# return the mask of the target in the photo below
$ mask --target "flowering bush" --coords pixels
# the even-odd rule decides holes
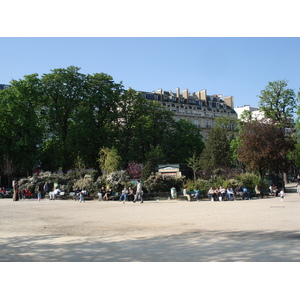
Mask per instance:
[[[106,183],[114,189],[121,189],[122,186],[126,185],[130,178],[127,172],[123,170],[119,170],[121,171],[117,171],[113,172],[106,176]]]
[[[141,178],[142,169],[142,165],[139,164],[133,161],[132,161],[130,162],[129,163],[127,169],[128,175],[129,173],[130,178],[134,179],[138,179]]]

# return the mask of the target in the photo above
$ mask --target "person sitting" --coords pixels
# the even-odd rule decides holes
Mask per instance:
[[[6,195],[6,191],[4,187],[2,187],[0,193],[0,197],[2,198]]]
[[[234,191],[236,198],[239,196],[241,196],[242,198],[243,190],[242,186],[237,186]]]
[[[226,189],[221,186],[220,185],[219,192],[219,201],[223,201],[225,197],[226,191]]]
[[[130,186],[128,189],[128,194],[127,195],[128,201],[133,201],[134,199],[134,192],[132,188]]]
[[[119,199],[119,201],[122,201],[123,198],[123,205],[125,202],[127,197],[128,191],[125,186],[124,189],[123,188],[122,193]]]
[[[32,194],[28,189],[24,189],[23,192],[24,198],[31,198]]]
[[[271,194],[277,197],[279,192],[276,186],[275,185],[271,185],[269,188]]]
[[[58,188],[55,189],[55,190],[49,193],[49,199],[51,200],[55,200],[55,197],[59,195],[61,192],[62,191]]]
[[[208,196],[210,197],[211,201],[214,201],[215,199],[215,191],[211,186],[208,192]]]
[[[103,197],[104,200],[105,198],[105,201],[108,201],[110,196],[112,195],[112,188],[107,188]]]
[[[98,200],[101,201],[102,200],[104,195],[105,195],[105,188],[103,187],[101,187],[100,191],[98,193]]]
[[[249,201],[249,198],[250,200],[249,195],[250,197],[248,189],[245,187],[242,188],[243,191],[242,196],[242,200],[245,200],[246,197]]]
[[[80,189],[78,188],[73,192],[75,193],[73,198],[75,201],[79,201],[80,191]]]
[[[187,194],[187,186],[185,186],[183,190],[183,196],[187,197],[187,200],[190,201],[191,201],[191,198],[189,194]]]
[[[255,189],[255,191],[256,195],[262,197],[260,198],[264,198],[264,193],[260,190],[258,186],[256,184]]]
[[[235,200],[234,192],[232,188],[227,188],[226,193],[227,199],[230,200],[232,199]]]
[[[220,193],[219,189],[215,187],[215,195],[214,193],[215,200],[218,200],[216,201],[220,200],[219,197],[220,197]]]
[[[198,188],[198,186],[194,191],[195,195],[194,193],[194,200],[195,198],[198,202],[199,200],[200,194],[201,192]]]

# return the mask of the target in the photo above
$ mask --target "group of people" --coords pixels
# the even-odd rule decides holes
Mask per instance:
[[[140,202],[143,203],[143,197],[142,184],[140,180],[137,180],[137,186],[135,195],[134,192],[132,188],[130,187],[124,187],[124,188],[121,193],[119,200],[121,202],[123,199],[123,203],[124,205],[126,200],[132,201],[135,203],[139,198],[140,200]],[[105,187],[102,187],[98,194],[98,200],[101,201],[101,200],[108,201],[110,196],[112,196],[112,189],[110,188],[105,189]]]
[[[0,191],[0,197],[3,198],[7,193],[7,192],[3,186]]]
[[[224,187],[220,186],[219,188],[215,188],[211,187],[210,188],[208,192],[208,195],[212,202],[213,201],[225,201],[226,199],[229,200],[235,200],[235,193],[232,188],[229,188],[225,189]],[[245,197],[249,196],[247,194],[248,190],[245,188],[245,190],[242,189],[242,190],[236,192],[242,192],[244,198]]]
[[[76,189],[74,193],[75,193],[73,199],[80,202],[81,204],[81,202],[85,202],[85,198],[84,198],[87,194],[88,196],[88,193],[86,189],[78,189],[80,188]]]
[[[191,196],[197,201],[201,200],[199,199],[201,194],[201,192],[198,187],[195,188],[193,193],[191,195],[187,193],[187,186],[184,186],[183,192],[183,196],[187,197],[188,201],[191,201]]]
[[[243,200],[247,199],[251,199],[250,193],[246,187],[238,186],[234,191],[231,187],[226,189],[221,186],[219,188],[215,188],[211,187],[208,192],[208,196],[212,202],[213,201],[235,200],[237,195],[241,196]],[[128,188],[124,187],[119,198],[119,202],[123,201],[123,205],[127,200],[135,202],[139,199],[142,204],[143,202],[143,197],[142,184],[140,180],[137,180],[136,194],[130,186]],[[13,200],[16,201],[20,199],[24,195],[28,195],[29,191],[25,190],[21,192],[19,187],[18,182],[14,182],[13,187]],[[98,201],[103,200],[108,201],[113,193],[111,188],[102,187],[98,194]],[[49,191],[49,187],[47,181],[43,187],[44,194],[49,193],[49,199],[53,200],[62,192],[57,186],[53,191]],[[191,195],[195,200],[199,201],[200,196],[201,192],[197,186],[192,194],[188,193],[187,190],[187,186],[185,186],[183,190],[183,195],[187,197],[188,201],[191,201]],[[284,197],[284,189],[279,190],[274,184],[269,187],[269,192],[273,193],[277,196],[279,195],[283,203]],[[87,190],[75,190],[74,200],[78,200],[80,202],[84,202],[84,196],[87,195]],[[256,184],[255,189],[255,193],[263,198],[264,194]],[[39,188],[37,191],[38,201],[40,201],[42,196],[42,192]],[[3,187],[0,191],[0,197],[6,193],[6,191]],[[297,192],[300,196],[300,183],[298,183],[297,188]]]
[[[99,201],[103,200],[108,201],[109,199],[113,194],[112,188],[108,187],[109,188],[105,188],[103,185],[98,193],[98,199]]]
[[[277,187],[278,186],[273,185],[270,185],[269,190],[269,192],[277,197],[280,191],[279,190]]]

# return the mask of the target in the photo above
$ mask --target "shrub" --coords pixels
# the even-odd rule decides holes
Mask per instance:
[[[94,182],[92,180],[88,180],[83,178],[74,182],[73,189],[81,189],[79,190],[86,189],[89,194],[93,194],[95,192],[94,189]]]
[[[203,193],[201,194],[206,196],[209,189],[210,188],[209,183],[207,180],[199,179],[196,182],[196,189],[198,186],[199,190]]]
[[[169,192],[172,187],[176,187],[176,190],[180,190],[184,181],[185,177],[179,177],[163,176],[159,174],[155,174],[157,175],[151,175],[148,179],[144,181],[143,186],[148,192]]]
[[[254,189],[255,187],[255,185],[260,185],[261,181],[260,176],[253,173],[246,172],[248,173],[243,173],[238,176],[237,179],[240,183],[240,185],[242,185],[248,188],[249,189]]]
[[[113,172],[106,176],[106,183],[114,189],[120,189],[124,186],[128,184],[127,183],[129,180],[130,179],[128,174],[127,171],[122,170],[118,171]]]
[[[227,189],[228,188],[232,188],[233,190],[237,187],[241,185],[242,185],[242,183],[236,179],[227,179],[229,180],[224,180],[222,186]]]
[[[209,185],[209,189],[211,187],[218,187],[223,185],[223,183],[224,179],[222,177],[215,175],[213,175],[208,181]]]

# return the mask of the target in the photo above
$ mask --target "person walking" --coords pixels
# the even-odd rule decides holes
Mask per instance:
[[[300,183],[298,183],[297,186],[297,194],[300,195]]]
[[[44,198],[46,194],[49,193],[49,187],[48,182],[45,182],[44,187],[43,185],[43,190],[44,194],[43,196]]]
[[[85,202],[84,197],[84,193],[85,195],[84,191],[81,191],[79,195],[79,202],[82,203],[80,202]]]
[[[37,193],[38,202],[40,202],[42,195],[40,188]]]
[[[284,202],[284,189],[281,189],[280,194],[279,192],[280,196],[280,201],[283,202]]]
[[[138,198],[140,198],[140,203],[143,203],[142,192],[143,192],[142,189],[142,184],[139,179],[138,181],[137,179],[137,186],[136,193],[135,197],[133,201],[135,203]]]
[[[18,181],[14,181],[13,184],[13,201],[18,201],[20,199],[19,192],[19,186]]]

